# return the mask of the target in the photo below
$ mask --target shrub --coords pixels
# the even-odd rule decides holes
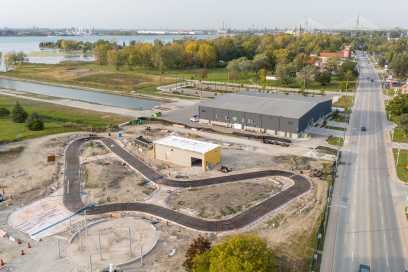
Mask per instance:
[[[193,263],[193,259],[197,256],[206,252],[211,249],[211,242],[205,237],[200,235],[195,239],[194,239],[192,243],[188,249],[185,255],[186,259],[183,264],[183,266],[186,270],[187,271],[192,271]]]
[[[12,110],[12,120],[16,123],[24,123],[26,120],[28,116],[28,114],[24,109],[19,103],[20,102],[16,102],[16,103],[13,109]]]
[[[10,115],[10,111],[6,108],[0,108],[0,117],[8,117]]]
[[[27,119],[26,124],[29,130],[34,131],[40,131],[44,129],[44,124],[39,115],[35,113],[31,113],[33,114]]]

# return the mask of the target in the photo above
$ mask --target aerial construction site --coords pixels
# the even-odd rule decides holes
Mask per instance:
[[[45,271],[97,271],[105,269],[114,269],[126,271],[183,271],[182,265],[189,243],[199,235],[204,235],[214,243],[232,234],[255,233],[264,239],[289,262],[304,265],[305,258],[313,252],[325,210],[328,189],[332,181],[333,162],[337,153],[337,147],[326,143],[326,136],[311,136],[304,132],[296,134],[296,138],[266,133],[236,126],[209,124],[185,115],[186,123],[176,121],[190,109],[183,107],[162,112],[151,118],[140,118],[123,124],[114,130],[98,133],[90,132],[55,135],[6,145],[0,152],[0,177],[2,188],[1,219],[0,258],[4,265],[9,263],[19,271],[29,271],[34,266],[41,265]],[[323,119],[330,115],[323,113]]]

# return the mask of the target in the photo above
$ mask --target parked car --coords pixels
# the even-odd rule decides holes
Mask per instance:
[[[0,202],[1,202],[5,201],[5,197],[1,194],[0,195]]]
[[[191,122],[199,122],[199,116],[197,115],[193,115],[190,119]]]
[[[221,166],[219,170],[219,171],[223,173],[227,173],[232,172],[232,169],[226,166]]]

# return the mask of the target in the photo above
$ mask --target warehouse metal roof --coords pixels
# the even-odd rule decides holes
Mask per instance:
[[[154,144],[157,144],[176,148],[194,152],[204,154],[216,148],[220,147],[219,145],[211,143],[185,138],[177,136],[170,136],[154,141]]]
[[[332,100],[332,96],[310,96],[262,93],[250,91],[251,92],[243,92],[236,94],[228,94],[220,96],[212,100],[204,101],[199,105],[220,109],[269,115],[286,117],[291,118],[300,118],[308,112],[319,103]]]

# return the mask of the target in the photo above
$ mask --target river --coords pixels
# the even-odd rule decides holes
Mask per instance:
[[[16,80],[4,79],[0,78],[0,88],[13,90],[60,98],[83,101],[86,102],[110,106],[135,110],[144,110],[151,109],[156,106],[160,105],[160,102],[149,100],[125,96],[117,95],[94,91],[88,91],[71,87],[63,87]]]
[[[184,35],[139,35],[121,36],[99,35],[91,35],[87,36],[20,36],[16,37],[0,36],[0,52],[4,53],[13,51],[17,52],[21,51],[27,54],[29,62],[36,63],[56,64],[62,61],[71,60],[92,61],[94,60],[93,56],[87,56],[79,53],[71,54],[73,53],[60,52],[57,50],[41,50],[39,46],[40,42],[55,42],[60,39],[74,40],[88,42],[95,42],[98,40],[105,40],[118,43],[119,44],[128,44],[132,41],[141,42],[154,42],[156,39],[164,42],[169,42],[186,38]],[[213,37],[213,35],[195,35],[186,37],[197,39],[207,39]]]

